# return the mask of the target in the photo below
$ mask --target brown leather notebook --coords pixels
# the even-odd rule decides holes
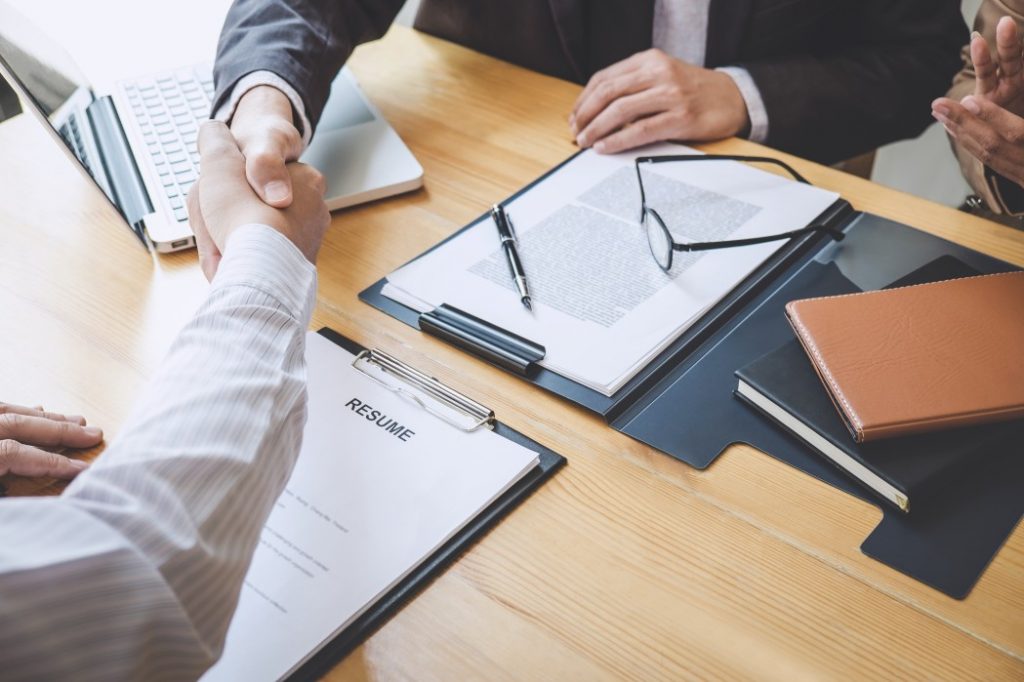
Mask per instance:
[[[1024,271],[973,277],[879,291],[794,301],[786,304],[787,317],[857,443],[1008,419],[1024,418]]]

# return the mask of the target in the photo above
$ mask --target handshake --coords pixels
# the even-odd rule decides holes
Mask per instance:
[[[324,200],[325,184],[322,175],[311,167],[295,161],[302,150],[302,139],[292,122],[291,104],[283,94],[270,86],[258,86],[245,94],[239,103],[230,130],[223,123],[212,121],[203,124],[198,139],[201,175],[188,197],[189,220],[196,237],[200,262],[204,275],[212,281],[232,232],[243,225],[257,223],[271,227],[284,235],[314,264],[330,217]]]

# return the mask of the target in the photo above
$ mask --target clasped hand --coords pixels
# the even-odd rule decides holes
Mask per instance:
[[[289,199],[287,208],[278,208],[268,205],[251,187],[246,165],[252,161],[244,156],[237,141],[223,123],[212,121],[203,124],[198,139],[201,162],[201,176],[188,195],[190,224],[195,234],[202,270],[208,279],[213,280],[232,232],[241,226],[254,223],[268,226],[278,231],[290,240],[310,262],[314,263],[330,218],[324,199],[325,185],[322,175],[310,166],[299,163],[282,163],[281,168],[289,184]]]

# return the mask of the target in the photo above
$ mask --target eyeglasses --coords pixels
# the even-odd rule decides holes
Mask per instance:
[[[641,157],[634,160],[641,200],[640,226],[644,230],[651,253],[660,268],[667,272],[672,268],[673,256],[676,251],[692,252],[745,246],[788,239],[816,232],[825,232],[838,242],[844,238],[844,233],[832,227],[823,225],[813,225],[800,229],[765,236],[731,240],[700,242],[677,242],[672,236],[662,218],[655,208],[648,206],[640,165],[673,162],[721,161],[726,160],[770,164],[780,167],[789,173],[797,182],[811,184],[794,169],[780,160],[768,157],[705,154],[707,155],[673,155]]]

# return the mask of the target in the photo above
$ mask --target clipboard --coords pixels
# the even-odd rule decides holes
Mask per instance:
[[[353,366],[359,369],[359,363],[374,364],[392,377],[436,398],[450,408],[463,412],[468,420],[468,425],[454,425],[467,431],[486,427],[499,435],[538,453],[538,465],[463,527],[457,534],[440,547],[340,633],[308,659],[286,679],[297,681],[319,679],[343,658],[366,639],[512,510],[526,499],[566,463],[565,458],[498,421],[490,409],[395,358],[378,350],[365,348],[329,328],[321,328],[317,333],[356,356]]]
[[[819,231],[789,240],[610,398],[542,367],[525,353],[509,363],[492,352],[496,346],[504,353],[535,344],[476,318],[460,326],[457,336],[436,334],[428,318],[461,315],[447,306],[422,314],[383,296],[386,276],[359,294],[360,300],[411,326],[436,335],[478,357],[603,418],[610,427],[698,469],[706,469],[732,443],[747,443],[841,490],[873,503],[874,499],[799,442],[780,431],[733,397],[734,371],[793,338],[783,312],[785,303],[795,299],[883,288],[918,272],[929,282],[959,276],[956,272],[991,273],[1018,270],[1015,266],[880,216],[857,211],[841,197],[811,223],[844,233],[840,242]],[[947,516],[941,522],[915,513],[915,520],[889,518],[888,512],[861,549],[882,562],[953,597],[964,598],[1024,513],[1024,471],[993,471],[980,487],[1011,487],[1001,495],[993,492],[987,512],[971,514],[972,521],[964,525]],[[571,161],[576,154],[508,198],[508,202],[523,194]],[[486,213],[428,251],[488,220]]]

